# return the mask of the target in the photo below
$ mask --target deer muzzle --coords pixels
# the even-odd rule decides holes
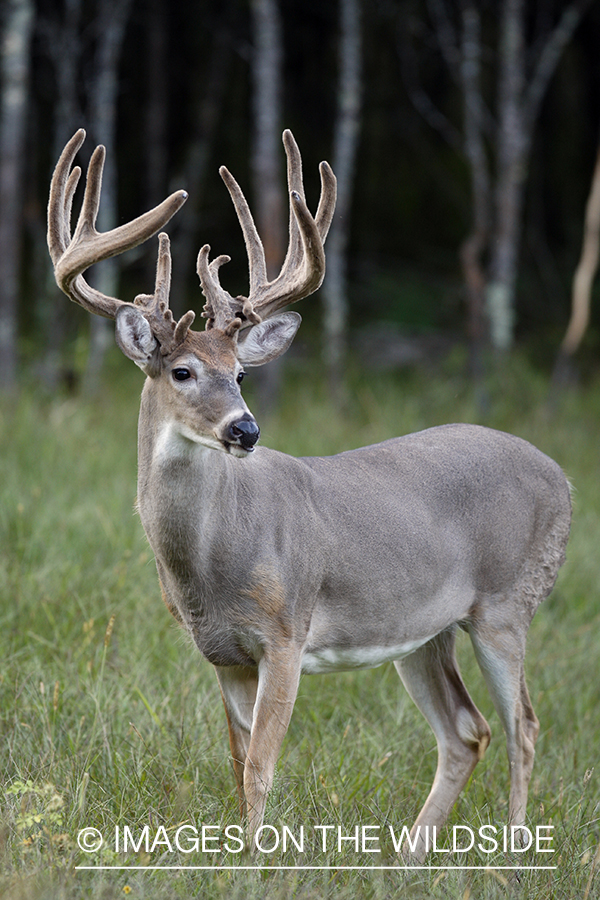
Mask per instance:
[[[249,413],[245,413],[240,418],[235,420],[228,425],[225,439],[229,444],[238,446],[247,452],[252,452],[260,436],[260,430],[255,420]]]

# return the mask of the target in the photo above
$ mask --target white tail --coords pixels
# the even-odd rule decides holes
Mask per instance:
[[[244,366],[262,365],[287,350],[301,317],[276,311],[319,288],[326,268],[323,247],[335,203],[335,179],[327,163],[321,163],[322,197],[314,219],[304,200],[300,155],[290,132],[284,132],[290,194],[290,242],[281,274],[268,283],[262,246],[242,192],[226,168],[221,170],[243,228],[250,264],[250,296],[233,298],[220,285],[217,272],[227,256],[209,262],[209,247],[200,250],[198,269],[206,299],[207,330],[192,332],[193,312],[175,323],[168,308],[170,257],[167,236],[161,234],[155,293],[129,303],[97,294],[81,275],[90,264],[136,245],[162,227],[186,197],[179,191],[154,210],[113,232],[98,236],[94,226],[100,191],[102,149],[92,156],[82,214],[71,242],[69,221],[77,174],[68,175],[84,134],[80,131],[65,148],[53,179],[49,209],[49,245],[61,289],[88,310],[115,318],[118,346],[147,374],[140,411],[138,500],[140,516],[155,556],[164,601],[216,669],[228,721],[232,759],[251,840],[261,825],[279,751],[290,720],[301,672],[327,672],[394,662],[403,683],[435,733],[439,762],[432,789],[403,849],[416,862],[427,853],[420,826],[441,827],[490,740],[489,726],[472,701],[458,671],[454,648],[457,625],[467,630],[506,734],[511,781],[508,825],[525,824],[527,794],[539,726],[530,702],[523,671],[527,630],[538,605],[551,591],[564,556],[571,516],[569,489],[561,469],[537,449],[516,437],[472,425],[447,425],[328,458],[296,459],[257,445],[259,430],[239,391]]]

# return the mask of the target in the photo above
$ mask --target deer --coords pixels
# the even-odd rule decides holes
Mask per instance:
[[[164,603],[215,670],[227,718],[232,763],[250,847],[261,827],[278,757],[290,721],[302,673],[328,673],[393,663],[408,693],[431,727],[438,747],[434,783],[401,851],[413,863],[423,862],[429,849],[425,826],[441,828],[490,742],[491,728],[470,697],[459,670],[455,647],[457,628],[467,632],[505,734],[510,773],[508,825],[523,827],[539,723],[533,709],[523,673],[527,634],[537,606],[550,594],[564,559],[571,518],[570,486],[560,466],[525,440],[483,426],[449,423],[329,457],[295,458],[258,444],[259,427],[239,388],[246,368],[268,363],[287,351],[300,325],[301,315],[284,308],[318,290],[325,274],[324,244],[334,212],[337,180],[327,162],[320,163],[321,194],[314,218],[306,205],[300,151],[290,131],[283,132],[289,192],[289,246],[279,275],[268,281],[263,247],[243,191],[225,166],[220,169],[241,226],[249,262],[249,295],[233,297],[220,283],[220,267],[231,258],[221,255],[211,261],[208,243],[198,252],[197,271],[204,296],[205,330],[193,331],[194,311],[175,320],[169,307],[171,264],[169,239],[162,229],[185,201],[186,191],[178,191],[145,214],[104,234],[96,231],[105,149],[99,145],[90,159],[80,215],[71,238],[71,208],[81,169],[73,164],[86,135],[81,128],[66,145],[53,174],[48,210],[48,245],[57,284],[69,298],[92,313],[115,319],[116,344],[145,374],[139,413],[137,510],[154,556]],[[155,291],[126,301],[104,295],[85,282],[83,274],[93,264],[137,246],[160,231]]]

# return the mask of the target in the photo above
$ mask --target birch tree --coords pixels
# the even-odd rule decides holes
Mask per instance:
[[[348,301],[347,290],[347,248],[349,237],[352,193],[360,126],[361,96],[361,32],[359,0],[339,0],[340,35],[339,50],[338,103],[335,127],[332,166],[337,178],[337,196],[336,211],[327,243],[327,271],[323,294],[325,311],[324,322],[324,353],[329,376],[330,386],[334,394],[340,391],[347,338]]]
[[[65,0],[63,7],[53,6],[51,12],[38,20],[38,30],[44,52],[51,63],[56,85],[56,98],[53,121],[52,160],[58,160],[64,146],[84,120],[84,114],[80,104],[78,89],[80,81],[81,62],[85,51],[85,42],[82,35],[83,0]],[[45,339],[39,377],[48,391],[56,390],[61,374],[61,358],[67,330],[71,321],[70,311],[61,296],[57,297],[53,269],[48,256],[45,237],[45,223],[40,222],[39,244],[43,254],[46,288],[40,314]]]
[[[460,247],[460,258],[466,287],[468,304],[468,326],[471,354],[471,373],[477,381],[481,373],[481,357],[485,336],[485,323],[484,310],[486,281],[483,256],[489,238],[490,224],[490,177],[487,161],[484,134],[485,111],[483,107],[481,79],[481,20],[477,3],[463,2],[461,9],[460,77],[463,99],[464,151],[469,164],[472,204],[472,230]]]
[[[15,388],[17,363],[17,327],[18,283],[22,213],[21,206],[24,149],[25,121],[27,106],[27,91],[30,57],[30,44],[33,22],[33,3],[29,0],[8,0],[4,15],[4,27],[0,52],[0,316],[0,389],[9,390]]]
[[[198,249],[197,228],[201,214],[205,183],[209,159],[221,113],[231,60],[231,38],[225,25],[221,24],[214,35],[205,78],[198,81],[201,91],[200,95],[193,98],[194,109],[193,124],[181,172],[174,183],[184,185],[190,197],[180,212],[172,242],[173,250],[173,259],[177,261],[172,275],[171,304],[174,314],[181,316],[190,307],[185,297],[189,274],[195,272]],[[197,278],[194,284],[195,290],[193,302],[198,302]]]
[[[507,0],[502,5],[499,61],[500,67],[498,94],[498,122],[495,145],[497,149],[496,159],[494,224],[490,244],[491,257],[486,297],[492,345],[500,351],[510,350],[513,342],[516,317],[515,291],[518,267],[518,251],[521,233],[524,191],[535,129],[543,99],[563,51],[592,0],[579,0],[565,5],[557,23],[539,38],[537,56],[527,44],[525,37],[525,18],[527,7],[525,0]],[[526,59],[531,53],[535,61],[528,78]]]
[[[253,121],[251,163],[256,224],[264,246],[267,276],[270,280],[277,275],[281,267],[285,250],[284,194],[282,186],[281,95],[283,76],[283,39],[281,18],[277,0],[251,0],[254,44],[252,60],[253,102]],[[264,407],[272,406],[279,389],[281,365],[276,362],[256,371],[255,377]]]
[[[257,226],[264,246],[268,278],[272,279],[278,274],[284,255],[284,207],[281,174],[281,100],[283,49],[280,13],[276,0],[252,0],[254,47],[252,71],[253,85],[253,109],[254,115],[251,159]]]
[[[535,130],[542,102],[562,54],[592,0],[573,0],[562,7],[556,22],[550,23],[547,16],[531,42],[526,37],[527,0],[506,0],[501,4],[495,70],[494,93],[485,97],[479,67],[483,52],[478,21],[480,5],[470,0],[461,0],[457,22],[455,5],[448,0],[428,0],[427,6],[435,37],[443,57],[463,95],[464,120],[461,146],[471,171],[473,215],[476,255],[481,259],[484,248],[490,257],[485,276],[485,307],[492,346],[500,352],[508,351],[513,344],[516,318],[515,299],[525,186]],[[410,95],[417,107],[427,115],[428,121],[456,144],[455,131],[426,96],[415,78],[406,79]],[[469,278],[479,277],[468,247],[466,260],[463,244],[463,264],[469,266]],[[469,293],[474,285],[467,280]],[[482,225],[486,218],[490,227]]]
[[[91,135],[95,142],[104,144],[107,152],[103,178],[102,202],[98,217],[98,229],[107,232],[118,225],[117,189],[117,158],[116,135],[118,89],[118,67],[121,49],[132,0],[98,0],[96,15],[96,30],[97,42],[89,90],[89,123]],[[100,373],[106,351],[112,340],[112,329],[108,319],[92,315],[90,323],[90,347],[84,382],[85,392],[94,392],[99,386]],[[105,261],[90,274],[90,280],[99,291],[110,296],[117,296],[118,270],[119,263],[115,258]]]
[[[600,253],[600,148],[599,148],[585,211],[582,247],[579,261],[573,277],[571,300],[571,313],[567,329],[561,345],[555,366],[554,379],[558,383],[567,381],[571,375],[572,359],[579,347],[589,324],[592,287],[598,268]]]

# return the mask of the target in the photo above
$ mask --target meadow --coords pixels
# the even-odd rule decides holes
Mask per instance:
[[[222,838],[240,823],[224,714],[213,669],[191,645],[162,604],[153,559],[134,509],[136,482],[136,421],[142,375],[114,351],[103,391],[91,400],[75,395],[41,396],[33,383],[0,404],[0,773],[0,895],[20,900],[95,898],[357,898],[461,898],[467,900],[520,896],[532,900],[600,897],[600,637],[600,376],[592,376],[548,405],[548,378],[518,356],[488,386],[489,412],[482,414],[460,364],[450,361],[428,372],[350,377],[347,400],[341,408],[330,402],[318,373],[303,361],[291,361],[278,410],[265,418],[252,397],[251,377],[245,392],[260,423],[264,444],[298,455],[327,454],[449,421],[478,422],[523,436],[560,462],[573,484],[574,518],[567,562],[551,597],[540,608],[529,633],[527,680],[541,728],[529,798],[529,827],[551,828],[553,853],[433,854],[430,868],[410,871],[397,868],[390,833],[410,824],[429,791],[437,755],[432,732],[406,695],[392,665],[333,676],[304,676],[265,818],[272,827],[259,861],[263,869],[174,870],[165,865],[250,866],[256,863]],[[458,649],[464,680],[492,728],[492,743],[458,802],[441,840],[448,840],[453,825],[505,824],[509,781],[503,733],[464,634]],[[320,843],[324,824],[350,838],[362,827],[380,840],[356,849],[354,841]],[[178,827],[207,836],[204,852],[171,851]],[[105,840],[98,852],[84,853],[76,841],[83,828],[97,828]],[[269,852],[286,827],[297,839],[304,829],[308,843],[301,853],[292,840]],[[158,866],[154,869],[76,869],[77,866]],[[124,826],[135,841],[123,852]],[[298,865],[331,867],[319,869],[280,869]],[[442,869],[446,864],[489,868]],[[523,864],[519,872],[499,867]]]

